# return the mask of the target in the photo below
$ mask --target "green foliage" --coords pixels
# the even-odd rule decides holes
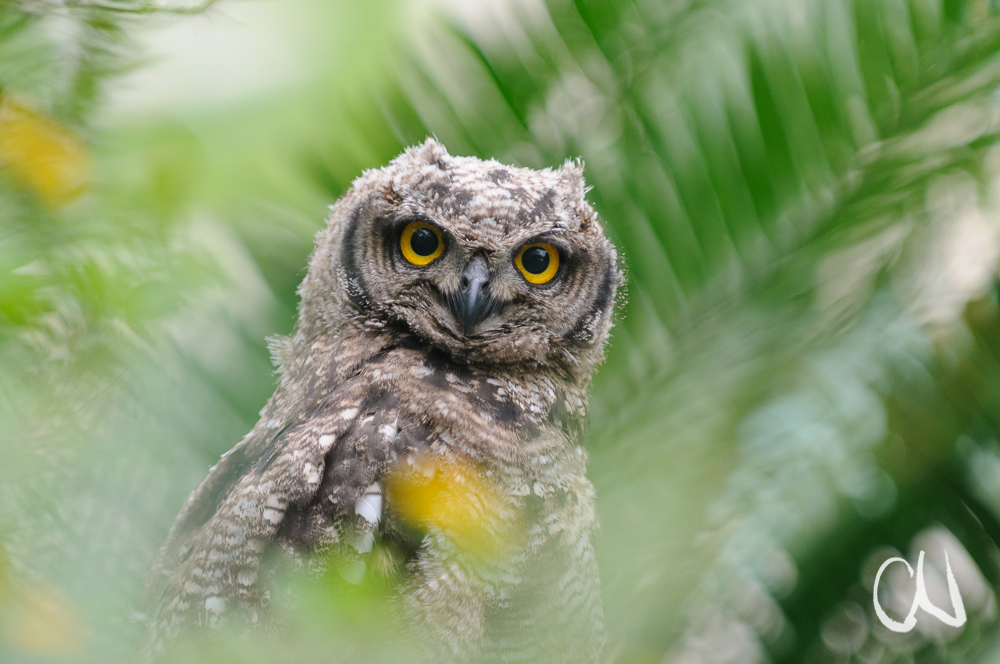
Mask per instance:
[[[505,3],[489,21],[432,26],[420,58],[412,46],[383,50],[384,76],[328,72],[307,89],[154,125],[98,127],[101,83],[130,64],[129,30],[155,5],[145,2],[0,4],[0,87],[88,141],[93,177],[87,194],[57,206],[5,171],[0,191],[0,544],[22,595],[57,587],[87,620],[92,638],[74,654],[95,661],[125,659],[143,627],[123,623],[138,600],[146,567],[180,503],[211,462],[246,432],[273,386],[264,337],[288,331],[294,318],[295,289],[323,211],[363,169],[379,165],[432,133],[452,150],[539,168],[582,155],[594,203],[625,258],[630,280],[610,356],[595,385],[588,443],[603,525],[599,544],[611,658],[619,662],[678,661],[972,661],[995,656],[1000,520],[1000,291],[998,286],[1000,18],[993,3],[970,0],[752,0],[746,1],[550,0],[544,5]],[[388,620],[379,586],[342,593],[331,571],[320,584],[291,580],[298,599],[280,605],[291,628],[278,643],[235,646],[225,637],[192,647],[204,661],[305,660],[333,650],[352,662],[399,657],[376,636]],[[970,617],[964,630],[893,636],[875,622],[871,604],[872,568],[896,551],[925,547],[931,560],[947,541],[967,562],[963,588]],[[57,16],[76,25],[72,48],[45,29]],[[25,651],[0,635],[0,658],[19,662]]]

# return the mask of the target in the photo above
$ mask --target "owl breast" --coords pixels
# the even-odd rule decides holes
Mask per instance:
[[[585,407],[584,399],[544,372],[505,372],[451,362],[445,353],[426,346],[411,336],[399,335],[354,368],[350,377],[323,394],[311,417],[349,419],[352,423],[331,442],[320,487],[309,503],[291,511],[285,519],[281,536],[298,545],[311,546],[329,539],[337,518],[372,515],[374,499],[367,496],[385,494],[378,505],[392,512],[407,513],[407,505],[394,505],[385,488],[386,475],[415,471],[426,475],[434,468],[451,464],[476,470],[486,485],[494,485],[498,492],[515,499],[544,494],[559,483],[565,469],[555,467],[567,450],[575,460],[583,455],[575,440]],[[264,457],[280,455],[281,440],[278,436]],[[336,343],[327,357],[339,355],[336,346],[352,344],[348,338]],[[314,367],[313,373],[322,373],[322,367]]]
[[[433,647],[434,657],[487,656],[492,642],[512,632],[535,634],[532,661],[543,658],[545,648],[573,646],[582,662],[599,647],[602,632],[596,569],[591,540],[595,519],[592,488],[585,476],[585,455],[575,436],[586,405],[583,398],[543,370],[500,371],[463,365],[403,334],[356,367],[353,376],[324,397],[325,409],[352,417],[353,424],[330,446],[320,487],[309,503],[289,508],[278,538],[293,546],[310,550],[329,547],[356,563],[343,565],[347,582],[377,572],[370,563],[371,551],[387,541],[405,553],[397,573],[404,577],[400,590],[409,624]],[[568,594],[561,601],[537,589],[554,587]],[[572,569],[571,583],[554,583]],[[467,609],[458,615],[452,608],[458,603]]]

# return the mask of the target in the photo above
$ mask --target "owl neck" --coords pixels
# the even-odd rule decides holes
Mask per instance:
[[[474,362],[458,358],[407,330],[389,325],[379,325],[366,321],[347,321],[338,329],[304,330],[297,330],[290,339],[289,360],[284,363],[282,384],[302,383],[295,378],[324,375],[327,382],[345,380],[370,361],[397,361],[401,350],[442,372],[460,375],[472,373],[512,384],[528,384],[549,395],[538,414],[542,419],[551,416],[563,420],[568,428],[577,428],[585,418],[589,388],[595,368],[603,359],[603,345],[591,348],[580,348],[558,354],[545,363],[535,361],[513,362]]]

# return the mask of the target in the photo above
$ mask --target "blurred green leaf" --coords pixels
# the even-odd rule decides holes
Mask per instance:
[[[306,258],[327,206],[361,173],[433,133],[454,152],[541,168],[583,155],[592,200],[624,257],[630,280],[608,359],[594,386],[588,444],[603,526],[599,547],[611,661],[975,661],[995,657],[1000,523],[1000,305],[997,301],[1000,29],[995,3],[958,0],[547,1],[488,4],[466,21],[449,18],[411,29],[413,41],[399,46],[389,17],[396,5],[315,7],[310,31],[342,34],[344,52],[305,84],[242,103],[134,123],[102,124],[98,101],[103,82],[132,65],[129,35],[153,3],[118,2],[127,11],[10,3],[0,6],[0,90],[21,95],[85,141],[95,166],[90,192],[70,205],[53,210],[11,177],[0,183],[0,542],[9,553],[11,578],[43,578],[86,607],[96,626],[87,661],[125,661],[144,627],[129,623],[151,557],[185,496],[212,462],[249,429],[274,385],[264,337],[290,330]],[[377,641],[385,629],[387,585],[344,589],[334,565],[317,583],[292,577],[289,597],[275,602],[290,627],[277,641],[209,637],[177,655],[185,661],[311,661],[337,651],[345,661],[398,660],[397,644]],[[971,611],[964,631],[893,637],[873,620],[869,567],[875,558],[931,540],[972,561],[962,587]],[[56,13],[75,26],[73,49],[50,37]]]

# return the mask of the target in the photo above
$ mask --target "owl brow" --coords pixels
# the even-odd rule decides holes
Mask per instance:
[[[408,214],[401,216],[385,216],[378,219],[377,231],[384,233],[391,231],[397,232],[403,229],[408,223],[415,222],[422,222],[437,226],[432,220],[423,215],[415,214]]]
[[[551,244],[560,250],[561,256],[565,258],[571,257],[578,253],[565,240],[567,233],[559,231],[558,229],[553,229],[532,237],[516,245],[519,247],[543,242]]]

